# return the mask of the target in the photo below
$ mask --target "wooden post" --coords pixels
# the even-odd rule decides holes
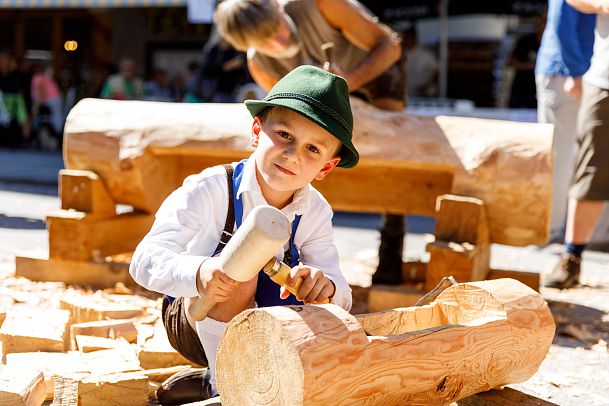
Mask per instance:
[[[484,204],[480,199],[451,195],[438,196],[436,208],[437,214],[436,219],[435,242],[428,244],[427,249],[430,254],[425,286],[427,290],[431,290],[441,281],[443,277],[452,275],[459,282],[465,282],[482,280],[486,279],[490,265],[490,244],[488,223]]]
[[[372,405],[405,404],[445,405],[472,394],[511,383],[521,382],[533,375],[547,354],[555,332],[555,324],[547,304],[538,293],[514,280],[501,280],[464,283],[448,288],[430,305],[362,315],[354,317],[336,305],[315,305],[254,309],[243,312],[231,321],[224,334],[218,351],[217,370],[217,383],[222,400],[228,404],[271,405],[318,404],[347,405]]]

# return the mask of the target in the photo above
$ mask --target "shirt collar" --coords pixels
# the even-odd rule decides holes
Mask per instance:
[[[262,193],[261,189],[256,177],[256,167],[254,158],[250,157],[244,164],[242,179],[236,195],[239,198],[242,194],[246,194],[251,200],[254,206],[268,204]],[[287,216],[290,221],[293,221],[295,215],[301,215],[310,207],[310,191],[311,185],[307,184],[306,186],[295,191],[292,201],[285,207],[281,211]]]

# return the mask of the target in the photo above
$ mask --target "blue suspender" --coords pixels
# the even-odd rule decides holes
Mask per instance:
[[[303,303],[299,301],[292,294],[286,299],[280,299],[279,295],[280,287],[267,276],[264,272],[259,271],[257,287],[255,298],[256,302],[259,307],[264,307],[286,305],[302,305]],[[243,170],[246,159],[237,164],[234,171],[233,178],[233,186],[236,228],[240,227],[243,219],[243,205],[241,199],[237,197],[237,194],[243,174]],[[294,243],[294,238],[301,216],[297,215],[294,220],[292,226],[292,231],[290,239],[290,246],[283,259],[288,262],[290,267],[298,265],[299,261],[299,253],[297,248]]]

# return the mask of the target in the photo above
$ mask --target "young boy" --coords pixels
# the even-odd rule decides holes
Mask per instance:
[[[349,102],[348,87],[345,79],[312,66],[302,66],[293,70],[277,83],[263,100],[246,100],[245,104],[254,118],[251,130],[251,144],[255,149],[249,159],[229,165],[210,168],[187,178],[182,186],[169,196],[158,211],[152,229],[135,250],[130,271],[135,280],[144,287],[167,295],[163,303],[163,320],[171,343],[182,355],[199,364],[209,366],[211,384],[203,398],[215,393],[215,358],[220,339],[228,321],[247,308],[319,302],[329,298],[330,302],[349,310],[351,306],[351,291],[339,268],[339,257],[332,240],[332,211],[328,203],[309,183],[314,180],[321,180],[337,166],[349,168],[357,164],[359,156],[351,141],[353,120]],[[281,210],[292,223],[292,234],[285,252],[277,255],[292,267],[289,283],[294,284],[300,277],[303,281],[296,298],[274,283],[263,272],[248,282],[237,282],[224,273],[214,258],[254,206],[268,204]],[[189,297],[210,297],[217,303],[204,320],[196,323],[188,316]]]

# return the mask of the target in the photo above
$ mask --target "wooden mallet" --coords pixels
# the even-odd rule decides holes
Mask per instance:
[[[228,276],[237,281],[242,282],[251,280],[267,263],[270,259],[275,260],[274,255],[281,250],[290,237],[291,231],[291,226],[289,221],[281,211],[271,206],[263,205],[254,208],[249,214],[227,244],[219,256],[219,265]],[[209,311],[216,303],[208,298],[201,297],[191,302],[188,310],[192,319],[198,321],[203,320]]]

